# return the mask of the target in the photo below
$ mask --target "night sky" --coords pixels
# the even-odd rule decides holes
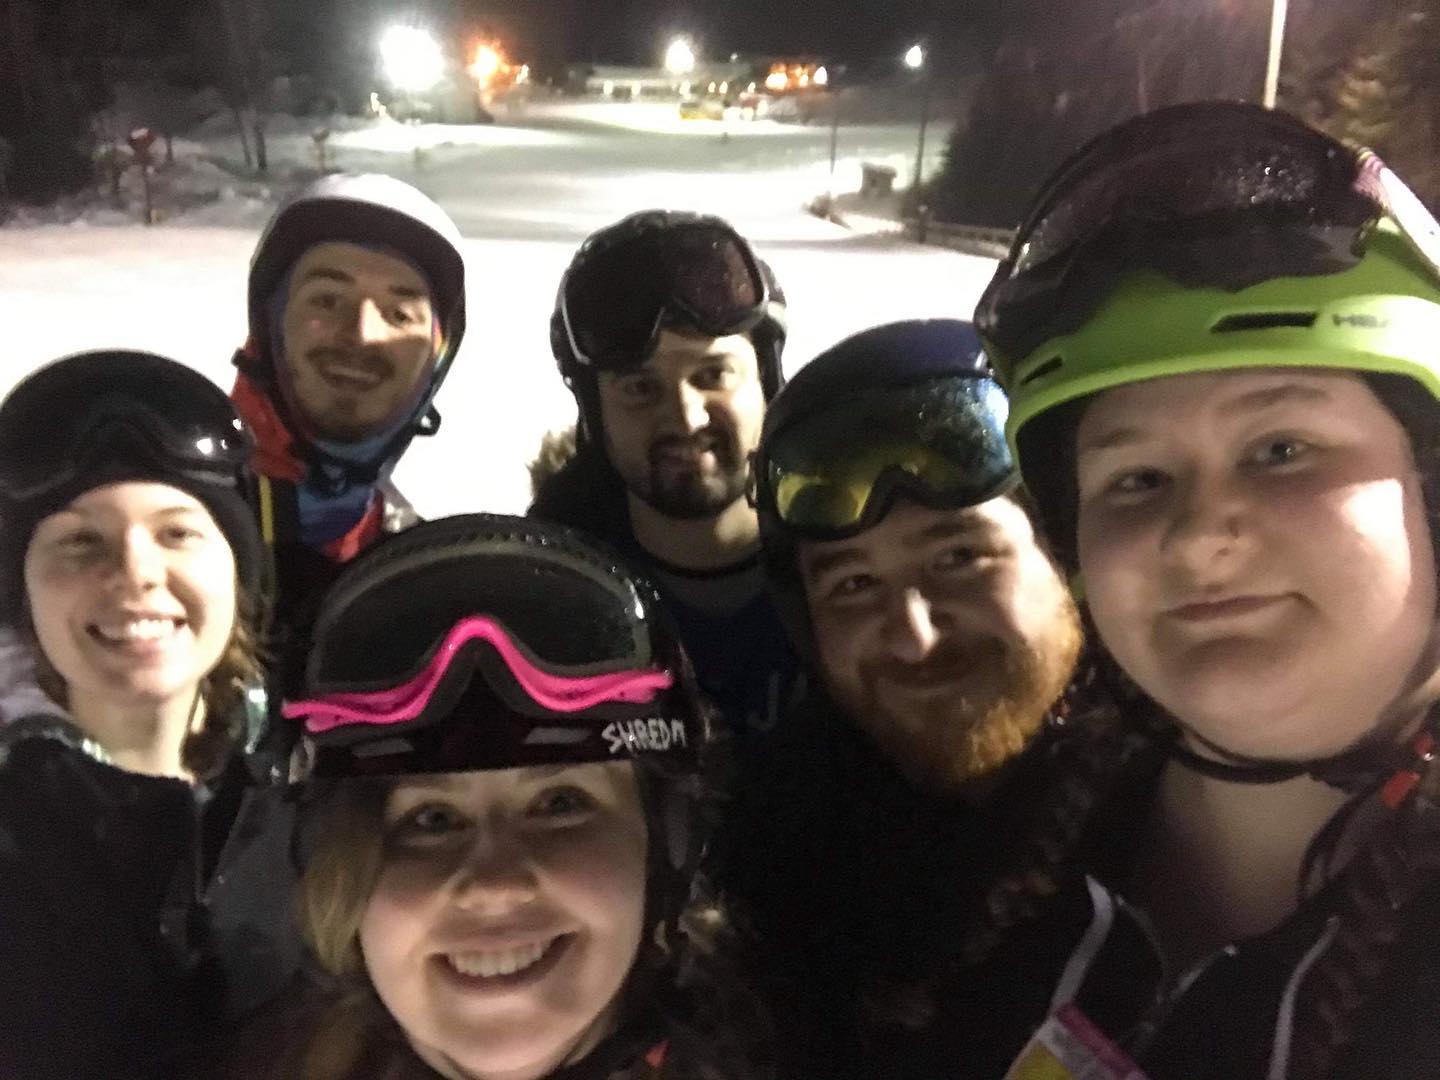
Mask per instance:
[[[934,54],[946,53],[957,61],[990,50],[1000,0],[459,0],[471,18],[491,24],[524,51],[555,60],[654,63],[666,39],[678,31],[693,35],[706,55],[751,54],[809,54],[862,66],[883,60],[924,35],[934,42]]]

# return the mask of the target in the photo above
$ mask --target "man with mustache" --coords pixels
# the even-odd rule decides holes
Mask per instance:
[[[1062,873],[1070,827],[1084,822],[1087,807],[1066,807],[1058,839],[1035,824],[1036,811],[1053,803],[1080,737],[1061,703],[1082,647],[1080,618],[1061,575],[1040,542],[1003,432],[1008,406],[968,321],[934,320],[887,324],[846,339],[806,365],[773,402],[755,460],[757,501],[766,565],[778,604],[816,683],[752,762],[722,849],[725,885],[749,915],[758,937],[754,970],[782,1030],[786,1075],[808,1077],[998,1078],[1045,1013],[1065,962],[1066,916],[1051,917],[1045,895],[1084,887],[1083,875]]]
[[[725,221],[707,215],[647,210],[589,236],[574,257],[561,283],[551,324],[552,350],[579,409],[575,455],[538,485],[531,513],[578,527],[608,540],[661,587],[702,684],[738,733],[752,733],[770,726],[793,660],[784,631],[766,594],[755,513],[746,498],[749,456],[757,443],[767,401],[783,383],[780,359],[785,339],[785,298],[769,268]]]
[[[234,359],[239,370],[231,399],[257,438],[252,462],[262,531],[274,557],[276,581],[272,598],[284,682],[291,685],[303,660],[311,615],[325,589],[349,560],[384,535],[414,522],[414,512],[387,480],[413,437],[434,433],[440,421],[433,402],[463,338],[465,326],[464,266],[458,229],[442,209],[420,191],[387,175],[338,175],[315,181],[282,206],[267,225],[252,259],[248,289],[249,339]]]

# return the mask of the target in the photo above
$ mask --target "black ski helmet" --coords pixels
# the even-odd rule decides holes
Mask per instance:
[[[716,216],[682,211],[651,210],[634,213],[590,235],[580,246],[562,278],[550,323],[551,351],[564,381],[576,398],[581,430],[587,440],[598,446],[601,427],[596,367],[581,361],[574,351],[566,328],[562,304],[566,282],[576,269],[595,256],[647,233],[657,235],[663,245],[665,235],[679,229],[710,227],[733,234],[747,250],[762,278],[767,296],[761,316],[749,332],[756,351],[763,394],[768,403],[784,385],[782,357],[787,335],[787,299],[769,264],[752,253],[747,242],[724,220]],[[687,325],[683,315],[667,316],[666,325]],[[631,362],[638,367],[647,357],[637,355]]]
[[[305,722],[290,774],[315,800],[306,820],[317,820],[334,783],[357,777],[489,770],[548,764],[634,760],[650,828],[648,917],[672,930],[687,900],[704,843],[705,789],[701,771],[712,737],[711,720],[676,632],[655,588],[627,568],[613,552],[566,526],[504,515],[472,514],[428,521],[386,539],[358,556],[330,590],[317,617],[305,679],[306,701],[286,702],[284,715]],[[664,688],[642,697],[557,709],[513,671],[517,667],[534,679],[589,680],[639,671],[663,676]],[[393,704],[404,686],[414,707],[406,716],[330,725],[325,717],[367,698]],[[477,620],[503,631],[503,637],[456,638],[454,634]],[[413,693],[417,672],[430,680],[425,693]]]
[[[154,481],[188,492],[207,508],[224,535],[234,555],[239,587],[258,606],[267,565],[245,470],[253,440],[224,392],[208,379],[179,362],[153,354],[128,350],[96,350],[58,359],[27,376],[0,403],[0,624],[14,624],[24,609],[23,564],[28,543],[39,522],[88,490],[123,481]]]

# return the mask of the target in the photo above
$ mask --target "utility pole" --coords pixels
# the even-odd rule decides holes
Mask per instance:
[[[1266,73],[1262,102],[1265,108],[1272,109],[1276,107],[1281,56],[1288,5],[1288,0],[1272,0],[1271,22]]]

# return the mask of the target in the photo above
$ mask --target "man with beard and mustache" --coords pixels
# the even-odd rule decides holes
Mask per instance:
[[[257,439],[252,463],[262,533],[274,556],[274,628],[285,685],[293,685],[305,654],[310,622],[321,595],[349,560],[383,536],[415,521],[415,513],[389,483],[389,476],[413,437],[434,433],[440,421],[433,402],[460,345],[465,329],[464,267],[458,230],[442,209],[420,191],[387,175],[327,176],[303,189],[271,218],[252,258],[248,290],[249,339],[234,359],[239,370],[231,397]]]
[[[783,382],[780,360],[785,338],[785,298],[771,270],[732,227],[711,215],[646,210],[599,231],[584,241],[562,279],[551,323],[552,350],[580,411],[573,456],[538,482],[530,513],[581,528],[608,541],[660,586],[705,690],[738,734],[753,734],[772,725],[795,658],[766,592],[755,512],[746,499],[749,456],[758,441],[766,404]]]
[[[805,366],[771,405],[755,460],[756,500],[771,588],[816,684],[751,761],[720,851],[723,882],[755,930],[754,973],[781,1028],[786,1076],[997,1080],[1063,990],[1069,944],[1082,937],[1088,910],[1079,839],[1094,829],[1097,784],[1075,782],[1091,759],[1113,757],[1092,716],[1067,689],[1083,646],[1080,618],[1064,580],[1038,538],[1004,433],[1007,404],[968,321],[930,320],[886,324],[844,340]]]

